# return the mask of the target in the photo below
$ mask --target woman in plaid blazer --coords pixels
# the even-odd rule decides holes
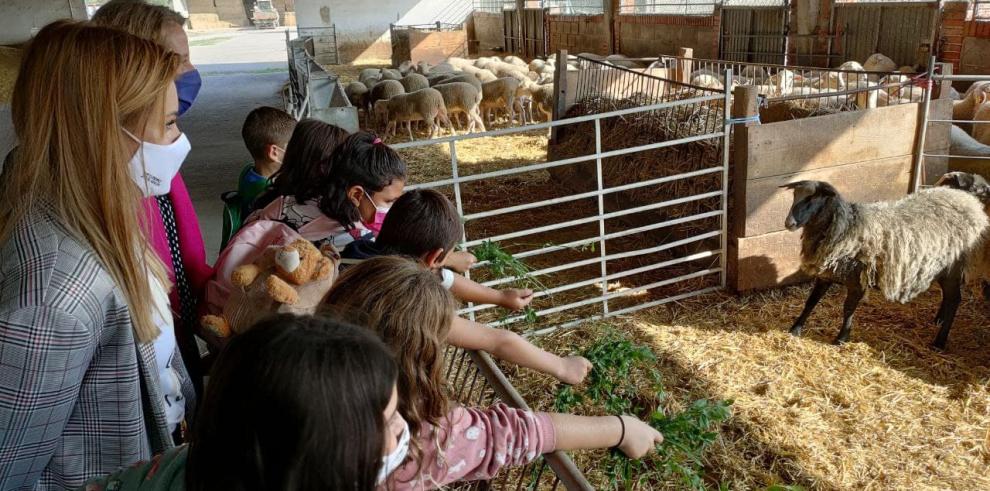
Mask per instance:
[[[153,313],[157,307],[152,286],[156,280],[167,284],[165,269],[149,244],[138,214],[142,196],[133,167],[137,155],[148,155],[147,145],[135,142],[128,134],[158,144],[174,119],[167,108],[177,106],[173,78],[181,60],[155,43],[115,30],[59,20],[41,30],[27,48],[13,94],[12,113],[19,146],[0,177],[0,490],[45,490],[77,487],[90,478],[148,458],[172,447],[154,344],[163,332]],[[180,355],[173,349],[174,376],[187,405],[195,399]],[[143,166],[146,184],[155,170]]]

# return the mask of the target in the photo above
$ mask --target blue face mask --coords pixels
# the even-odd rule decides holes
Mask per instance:
[[[181,117],[192,105],[196,98],[200,90],[202,84],[202,80],[199,72],[196,68],[181,74],[175,81],[179,103],[179,108],[178,113]]]

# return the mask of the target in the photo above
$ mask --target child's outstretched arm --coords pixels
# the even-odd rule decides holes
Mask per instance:
[[[533,291],[529,289],[512,289],[498,290],[485,286],[458,274],[453,274],[453,283],[450,289],[454,296],[463,301],[481,304],[494,304],[515,311],[521,310],[530,304],[533,299]]]
[[[448,343],[464,349],[486,351],[495,357],[517,365],[539,371],[553,376],[564,383],[573,384],[581,383],[593,367],[588,360],[580,356],[559,357],[533,345],[517,334],[508,330],[491,328],[482,324],[459,317],[455,317],[447,339]]]

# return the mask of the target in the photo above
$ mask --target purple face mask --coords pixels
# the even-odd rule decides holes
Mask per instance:
[[[182,74],[175,80],[179,103],[179,107],[178,114],[181,116],[190,108],[197,97],[201,87],[202,83],[201,75],[197,69],[193,69]]]

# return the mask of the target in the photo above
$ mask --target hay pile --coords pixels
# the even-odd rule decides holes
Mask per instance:
[[[696,398],[733,398],[733,415],[718,444],[708,455],[707,480],[713,488],[723,481],[732,489],[758,489],[775,484],[794,484],[810,489],[990,489],[990,334],[986,303],[969,300],[960,308],[945,355],[927,348],[936,331],[927,321],[933,317],[940,297],[937,291],[928,292],[910,305],[889,304],[876,297],[859,308],[852,342],[839,348],[828,344],[838,329],[843,295],[837,291],[825,298],[809,321],[804,338],[792,338],[786,331],[804,303],[806,286],[739,298],[722,295],[700,297],[675,306],[657,309],[612,323],[641,342],[648,342],[662,361],[660,368],[674,406]],[[553,402],[552,380],[510,367],[513,383],[535,407],[547,409]],[[581,348],[596,338],[598,328],[589,327],[543,340],[543,345],[560,354]],[[604,481],[595,472],[596,453],[577,454],[576,458],[599,489]],[[650,483],[642,489],[661,489],[664,483]]]

